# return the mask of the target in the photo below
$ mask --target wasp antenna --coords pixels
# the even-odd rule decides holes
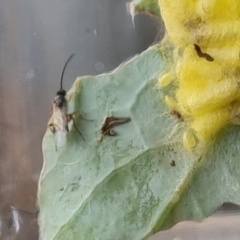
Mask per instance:
[[[63,89],[62,86],[63,78],[65,70],[69,62],[72,58],[74,55],[74,53],[71,55],[70,56],[66,62],[63,68],[61,76],[60,89],[62,90]]]

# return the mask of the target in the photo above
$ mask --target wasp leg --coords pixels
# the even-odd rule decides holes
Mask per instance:
[[[85,142],[85,139],[81,132],[80,131],[77,127],[74,117],[74,115],[77,113],[75,112],[71,114],[68,114],[68,121],[69,123],[72,119],[74,127],[77,131],[79,134],[83,139]]]
[[[56,132],[55,129],[55,125],[52,123],[51,122],[48,126],[52,133],[54,134]]]
[[[51,124],[48,124],[48,126],[52,133],[54,135],[56,131],[55,129],[55,125],[53,123],[49,123]],[[58,151],[57,146],[55,141],[55,150]]]
[[[75,115],[79,115],[79,118],[86,121],[93,121],[95,120],[89,119],[84,118],[80,112],[78,111],[76,111],[74,112],[70,114],[68,114],[74,116]]]

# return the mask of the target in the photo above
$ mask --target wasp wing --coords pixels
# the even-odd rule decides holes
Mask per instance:
[[[67,142],[67,133],[62,131],[56,131],[54,134],[55,144],[57,149],[58,148],[64,146]]]
[[[60,108],[55,104],[53,104],[52,124],[52,125],[54,129],[54,136],[56,147],[56,148],[61,147],[66,144],[67,140],[67,133],[69,132],[68,127],[67,112],[67,108],[65,105],[61,108]]]

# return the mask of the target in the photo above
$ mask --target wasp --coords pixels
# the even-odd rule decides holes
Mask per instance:
[[[111,116],[113,117],[106,117],[104,120],[103,124],[101,128],[101,138],[97,141],[101,143],[105,135],[106,136],[114,136],[118,134],[112,129],[115,127],[119,125],[127,123],[127,122],[131,121],[131,118],[119,118],[115,117]]]
[[[57,151],[57,147],[61,147],[62,146],[66,143],[67,139],[67,135],[69,132],[68,122],[73,121],[73,124],[78,133],[80,134],[84,141],[85,141],[84,137],[83,136],[77,127],[75,122],[74,115],[77,113],[75,112],[71,114],[68,113],[68,101],[66,98],[67,91],[63,89],[62,83],[63,85],[63,79],[65,70],[68,64],[74,55],[73,53],[67,60],[63,68],[61,76],[60,84],[60,88],[57,92],[52,105],[52,115],[50,124],[48,125],[50,129],[54,136],[55,140],[56,149]]]
[[[206,60],[211,62],[214,61],[214,58],[208,54],[207,53],[203,53],[200,47],[196,44],[194,44],[194,48],[197,53],[198,56],[206,59]]]

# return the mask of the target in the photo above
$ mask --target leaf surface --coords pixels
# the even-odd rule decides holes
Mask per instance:
[[[145,12],[153,15],[157,17],[160,17],[160,11],[158,3],[158,0],[133,0],[133,4],[134,2],[136,12],[141,13],[141,12]]]
[[[42,240],[137,240],[144,239],[156,232],[170,227],[177,222],[184,220],[192,220],[205,218],[211,214],[224,202],[240,203],[240,163],[238,155],[240,142],[237,127],[228,129],[209,149],[208,153],[190,153],[183,149],[181,139],[171,133],[178,133],[181,126],[176,118],[169,114],[164,102],[164,95],[157,87],[159,74],[163,71],[166,56],[162,54],[158,46],[154,46],[121,66],[112,73],[100,75],[95,77],[90,76],[78,78],[70,91],[75,93],[75,100],[71,102],[69,111],[80,111],[85,120],[76,116],[77,125],[87,141],[84,141],[74,128],[70,127],[70,131],[67,144],[56,152],[54,139],[50,131],[46,132],[43,142],[44,165],[39,182],[38,202],[40,207],[40,234]],[[101,124],[106,116],[125,117],[131,117],[131,122],[113,128],[118,134],[113,137],[105,137],[103,141],[99,144]]]

